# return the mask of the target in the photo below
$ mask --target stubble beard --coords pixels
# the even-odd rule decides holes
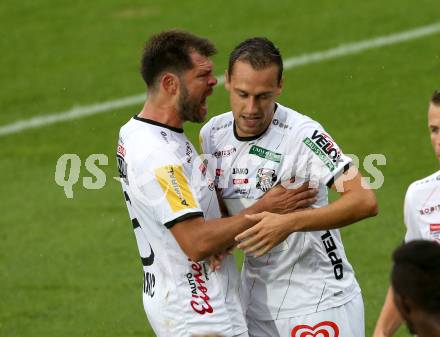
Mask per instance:
[[[195,98],[191,100],[186,86],[182,85],[180,94],[178,102],[178,112],[184,121],[188,121],[192,122],[199,123],[203,122],[203,117],[198,113],[201,108],[201,103],[196,101]]]

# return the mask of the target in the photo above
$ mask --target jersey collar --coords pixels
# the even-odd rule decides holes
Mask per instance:
[[[161,127],[166,128],[172,131],[179,133],[183,133],[185,131],[181,128],[178,128],[165,124],[149,119],[143,118],[136,115],[133,118],[136,120],[150,124]]]

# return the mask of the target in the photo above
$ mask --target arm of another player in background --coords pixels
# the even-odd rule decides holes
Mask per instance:
[[[374,332],[373,337],[389,337],[393,336],[402,323],[403,321],[394,303],[393,298],[392,289],[393,288],[389,287],[384,304],[377,322]]]
[[[237,236],[236,240],[240,242],[238,248],[242,249],[247,253],[253,253],[257,256],[263,255],[275,246],[287,238],[292,232],[305,231],[325,230],[343,227],[367,217],[374,216],[378,213],[378,208],[375,196],[372,190],[363,187],[361,183],[362,179],[356,167],[352,166],[349,170],[340,176],[336,181],[336,185],[341,184],[343,188],[338,199],[324,207],[313,209],[307,209],[303,211],[282,215],[265,212],[248,216],[248,218],[255,221],[260,221],[256,225]],[[331,186],[335,190],[335,184]]]
[[[261,198],[245,212],[239,214],[231,217],[206,220],[200,216],[195,216],[177,223],[171,227],[171,231],[181,248],[190,259],[194,261],[198,261],[219,253],[223,252],[235,244],[235,237],[242,232],[254,225],[257,221],[247,218],[246,215],[255,212],[261,212],[267,209],[275,210],[284,213],[293,212],[298,204],[292,201],[298,199],[298,190],[286,189],[280,185],[272,189]]]

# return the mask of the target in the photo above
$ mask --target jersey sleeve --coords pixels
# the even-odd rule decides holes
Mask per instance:
[[[175,224],[195,216],[204,216],[193,188],[190,173],[186,173],[182,162],[175,154],[162,150],[157,150],[152,152],[145,158],[136,160],[133,171],[128,173],[129,179],[129,183],[131,192],[136,194],[137,199],[140,200],[146,211],[153,212],[157,220],[168,228],[170,228]]]
[[[309,121],[301,125],[298,132],[290,137],[292,152],[295,153],[296,162],[291,164],[295,169],[295,179],[300,178],[300,180],[308,180],[315,183],[325,185],[330,188],[341,174],[348,170],[352,162],[351,158],[343,154],[339,146],[333,139],[322,127],[319,123],[313,121]]]
[[[419,228],[417,224],[418,222],[415,218],[415,216],[412,211],[412,207],[411,186],[410,186],[407,191],[405,196],[404,207],[404,221],[406,228],[406,232],[404,241],[407,242],[421,238],[421,233],[419,232]]]

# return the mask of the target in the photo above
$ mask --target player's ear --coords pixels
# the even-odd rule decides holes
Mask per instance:
[[[230,91],[230,80],[228,70],[225,70],[224,74],[225,80],[224,84],[227,91]]]
[[[172,95],[176,95],[177,92],[179,88],[180,83],[179,78],[174,74],[170,73],[167,73],[163,74],[160,80],[160,84],[163,89],[169,94]]]

